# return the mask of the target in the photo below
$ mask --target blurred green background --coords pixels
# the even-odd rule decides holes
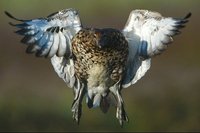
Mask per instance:
[[[200,0],[169,0],[165,1],[157,0],[101,0],[97,1],[91,0],[54,0],[0,0],[0,72],[0,131],[200,131],[200,53],[199,34],[200,28],[199,24],[200,20]],[[80,126],[73,122],[70,108],[73,98],[72,90],[68,88],[62,80],[58,78],[51,65],[49,59],[36,58],[32,55],[25,54],[25,46],[19,42],[21,37],[13,33],[15,29],[7,24],[11,20],[4,15],[4,10],[9,11],[19,18],[28,19],[47,16],[53,12],[67,8],[74,8],[78,10],[84,26],[101,28],[108,27],[122,29],[132,9],[147,9],[157,11],[161,13],[165,16],[180,17],[185,15],[189,12],[194,13],[186,28],[182,30],[183,34],[176,36],[174,42],[165,53],[160,56],[153,59],[151,69],[138,83],[133,86],[123,90],[122,94],[124,98],[126,110],[129,116],[130,122],[125,124],[124,128],[120,128],[119,124],[115,116],[115,109],[113,106],[107,114],[103,114],[98,108],[91,110],[86,107],[85,101],[83,101],[83,113]]]

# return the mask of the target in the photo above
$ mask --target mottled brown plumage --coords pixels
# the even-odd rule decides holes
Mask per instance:
[[[128,55],[128,43],[123,35],[120,31],[112,29],[82,29],[76,34],[72,40],[72,50],[75,60],[75,72],[79,79],[81,79],[85,81],[87,81],[89,75],[88,73],[91,68],[96,64],[98,64],[104,66],[109,74],[111,79],[113,80],[113,83],[115,83],[121,79],[125,67],[125,63]],[[101,38],[106,38],[105,40],[101,41],[103,39]]]
[[[114,85],[115,86],[121,85],[122,81],[128,54],[128,43],[127,41],[121,32],[115,29],[109,29],[82,29],[76,34],[72,40],[72,52],[74,60],[75,75],[87,86],[85,91],[87,92],[87,103],[89,108],[94,107],[100,106],[101,110],[106,113],[112,101],[107,97],[110,92],[116,92],[111,89]],[[120,121],[122,126],[123,121],[128,121],[125,111],[124,111],[121,98],[115,98],[116,102],[120,108],[117,109],[117,117]],[[114,87],[116,90],[116,88],[120,89],[120,87]],[[119,94],[113,94],[117,96]]]

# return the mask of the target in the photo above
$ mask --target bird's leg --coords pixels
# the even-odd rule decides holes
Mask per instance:
[[[78,80],[78,82],[75,88],[74,88],[75,90],[74,91],[75,95],[74,100],[72,105],[71,110],[73,114],[73,116],[72,116],[75,121],[79,124],[81,115],[82,113],[82,101],[85,94],[85,89],[84,84],[81,84]]]
[[[118,83],[115,84],[115,85],[110,88],[110,90],[113,94],[117,101],[117,106],[116,117],[119,121],[120,125],[123,126],[123,122],[125,121],[128,122],[128,117],[125,111],[124,107],[124,103],[120,93],[120,86],[122,86]]]
[[[119,121],[120,125],[123,126],[123,122],[125,121],[128,122],[128,117],[125,111],[124,107],[124,103],[120,93],[119,91],[120,90],[116,91],[116,96],[118,101],[117,106],[116,117]]]

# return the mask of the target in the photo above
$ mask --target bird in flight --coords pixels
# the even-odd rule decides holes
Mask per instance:
[[[24,20],[16,18],[6,11],[5,14],[9,17],[21,23],[15,24],[11,23],[9,24],[20,29],[15,32],[16,33],[23,36],[22,42],[27,46],[26,53],[34,53],[38,57],[45,57],[50,59],[54,69],[59,77],[64,80],[68,87],[72,88],[74,93],[74,99],[71,110],[75,121],[79,123],[82,112],[82,101],[85,95],[86,97],[86,102],[89,108],[99,107],[105,114],[108,110],[111,104],[116,107],[116,117],[119,121],[120,125],[122,126],[124,122],[128,122],[128,117],[124,107],[124,102],[121,95],[122,90],[134,84],[145,75],[145,73],[150,69],[151,58],[164,52],[173,40],[172,37],[180,33],[180,29],[184,27],[192,13],[188,13],[184,18],[163,17],[160,13],[146,10],[133,10],[130,14],[124,28],[121,30],[110,28],[105,28],[101,29],[95,28],[87,28],[82,26],[78,11],[70,8],[59,11],[52,14],[47,17],[28,20]]]

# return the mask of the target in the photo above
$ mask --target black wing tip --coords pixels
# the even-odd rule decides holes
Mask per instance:
[[[8,24],[15,27],[17,25],[12,23],[13,22],[8,22]]]
[[[175,19],[176,21],[176,26],[175,27],[179,29],[184,28],[186,23],[190,22],[189,21],[189,19],[192,15],[192,14],[190,11],[184,18],[180,19]]]
[[[58,11],[56,12],[54,12],[48,15],[47,18],[50,18],[59,13]]]
[[[4,11],[4,12],[8,17],[13,18],[13,17],[8,11]]]
[[[25,33],[29,30],[24,29],[21,29],[14,32],[17,34],[20,35],[25,35]]]
[[[5,15],[6,15],[10,18],[15,20],[18,21],[24,22],[26,20],[22,20],[15,17],[10,13],[8,11],[4,11]]]
[[[28,54],[32,54],[36,52],[33,51],[34,44],[29,45],[26,49],[26,53]]]
[[[191,17],[192,15],[192,13],[190,12],[183,18],[186,19],[187,19]]]

